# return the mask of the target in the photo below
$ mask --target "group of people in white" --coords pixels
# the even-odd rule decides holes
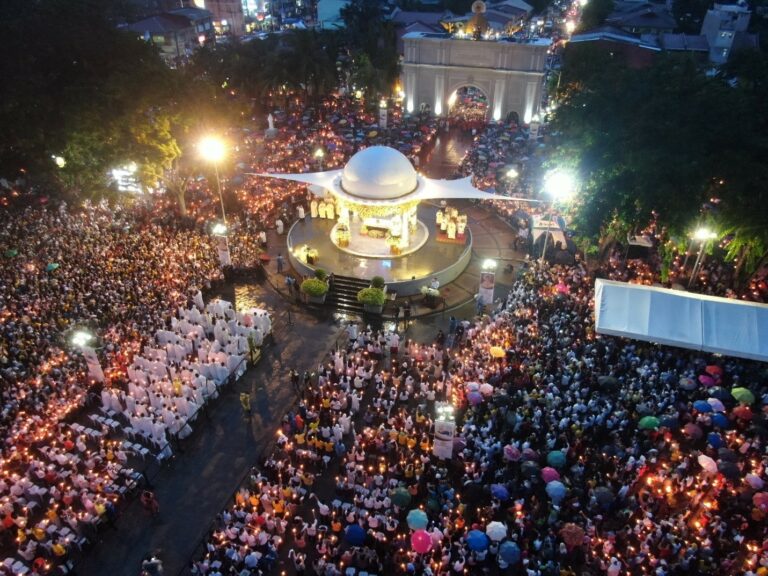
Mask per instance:
[[[265,336],[271,333],[271,318],[265,309],[252,309],[245,312],[237,312],[230,302],[218,299],[205,306],[199,290],[194,298],[194,304],[190,309],[179,308],[168,329],[158,330],[155,335],[155,346],[146,346],[141,355],[135,356],[128,370],[128,390],[104,389],[101,394],[102,404],[108,414],[120,413],[131,423],[123,428],[129,436],[142,438],[159,450],[159,457],[170,456],[169,436],[184,439],[192,433],[190,422],[195,421],[199,409],[211,399],[218,397],[220,388],[232,378],[238,379],[245,373],[247,356],[252,349],[261,346]]]

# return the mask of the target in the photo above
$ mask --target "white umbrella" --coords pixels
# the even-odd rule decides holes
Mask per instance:
[[[492,540],[497,542],[503,540],[507,535],[507,527],[503,523],[496,521],[492,521],[486,528],[486,535]]]
[[[698,462],[704,470],[708,472],[713,473],[717,472],[718,468],[717,467],[717,463],[710,457],[702,454],[697,457]]]
[[[480,385],[479,390],[483,395],[488,396],[492,395],[494,392],[494,386],[488,383],[484,383]]]

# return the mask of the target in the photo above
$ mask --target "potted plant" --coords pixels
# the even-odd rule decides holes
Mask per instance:
[[[384,290],[385,286],[385,281],[383,277],[381,276],[374,276],[371,280],[371,287],[378,288]]]
[[[385,301],[385,293],[383,289],[372,286],[363,289],[358,292],[357,297],[358,302],[362,303],[365,311],[371,313],[378,314],[382,313]]]
[[[321,268],[317,268],[314,273],[315,277],[316,278],[324,282],[328,281],[327,280],[328,274],[325,270]]]
[[[328,291],[328,284],[324,281],[317,278],[308,278],[301,283],[300,290],[306,296],[307,302],[312,303],[321,304],[325,302],[326,295]]]

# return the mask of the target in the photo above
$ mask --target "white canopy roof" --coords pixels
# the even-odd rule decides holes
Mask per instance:
[[[374,146],[360,151],[351,158],[343,169],[312,173],[293,174],[271,173],[262,173],[257,176],[297,181],[320,187],[345,200],[361,204],[376,205],[396,205],[416,200],[439,199],[469,199],[530,201],[526,199],[516,198],[485,192],[474,187],[471,182],[471,176],[455,180],[429,179],[417,173],[407,158],[400,152],[392,148],[381,146]]]
[[[685,348],[768,362],[768,305],[760,304],[660,288],[598,279],[595,285],[595,323],[597,333],[619,336]]]

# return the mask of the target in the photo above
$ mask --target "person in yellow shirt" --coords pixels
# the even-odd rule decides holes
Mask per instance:
[[[297,446],[303,446],[305,443],[305,434],[303,433],[296,433],[294,437]]]
[[[55,556],[57,557],[61,557],[65,555],[66,553],[66,548],[59,542],[57,542],[52,545],[52,550]]]
[[[420,449],[425,452],[427,452],[430,450],[430,446],[428,437],[425,434],[422,438],[420,445]]]
[[[407,445],[409,449],[413,450],[416,446],[417,445],[417,441],[415,437],[413,436],[409,436],[407,441]]]
[[[280,515],[284,513],[285,509],[285,503],[281,498],[273,503],[273,510],[275,515]]]

